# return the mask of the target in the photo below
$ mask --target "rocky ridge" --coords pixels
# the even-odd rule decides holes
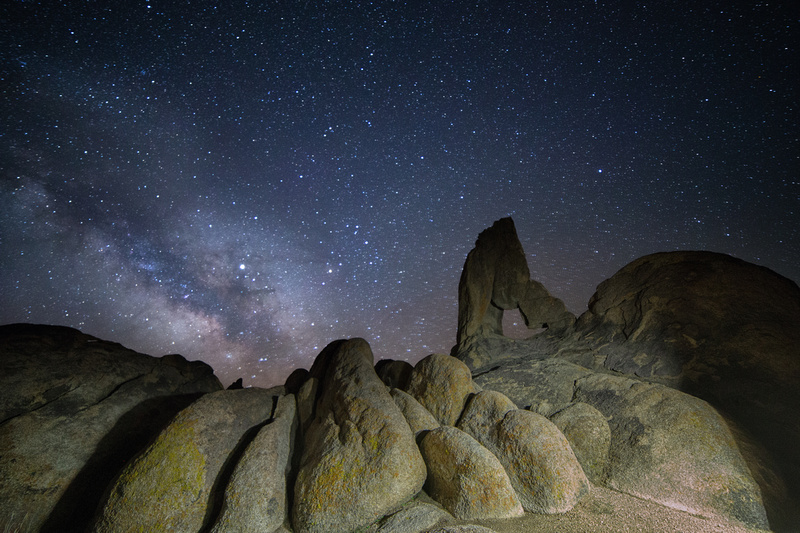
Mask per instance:
[[[553,517],[561,530],[574,515],[602,530],[603,516],[644,503],[674,518],[664,522],[664,532],[678,523],[701,522],[734,530],[792,531],[784,513],[791,490],[784,477],[787,461],[755,438],[758,428],[794,439],[791,414],[799,413],[792,392],[780,388],[774,395],[782,410],[767,419],[787,427],[744,427],[726,403],[724,379],[732,372],[739,385],[750,383],[736,369],[764,363],[756,377],[789,386],[797,351],[777,355],[790,374],[775,376],[765,347],[751,358],[757,339],[735,342],[741,330],[770,334],[768,349],[784,346],[769,322],[749,307],[727,336],[710,322],[681,318],[694,308],[690,304],[668,316],[658,291],[645,288],[665,281],[657,272],[601,285],[588,313],[577,319],[532,279],[511,219],[503,219],[481,234],[461,277],[458,342],[450,355],[432,354],[413,365],[399,361],[376,361],[364,339],[335,340],[320,353],[311,369],[294,372],[282,388],[223,390],[207,366],[174,356],[152,358],[65,328],[13,325],[0,328],[0,384],[4,391],[0,408],[0,463],[3,494],[12,494],[0,504],[0,525],[9,531],[204,531],[329,532],[526,531],[533,517]],[[530,328],[548,327],[530,339],[517,342],[502,335],[502,312],[519,308]],[[686,340],[680,349],[722,343],[733,351],[723,366],[720,353],[670,352],[669,333]],[[768,309],[783,326],[793,326],[792,287],[786,284],[781,305]],[[704,384],[707,379],[715,384],[704,399],[680,389],[685,383]],[[763,288],[764,280],[751,272],[750,284]],[[705,303],[724,315],[727,303]],[[765,480],[784,482],[775,493]],[[677,281],[663,290],[671,294],[681,286]],[[78,447],[80,432],[90,436]],[[657,257],[659,265],[677,264]]]

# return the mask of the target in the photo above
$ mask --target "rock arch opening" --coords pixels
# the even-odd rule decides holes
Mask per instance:
[[[546,327],[541,328],[529,329],[525,323],[525,318],[519,308],[509,310],[503,310],[502,325],[502,331],[504,336],[512,339],[519,340],[526,339],[547,329]]]

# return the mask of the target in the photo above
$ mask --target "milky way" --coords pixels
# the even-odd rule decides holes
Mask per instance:
[[[175,352],[211,363],[224,385],[241,376],[249,386],[280,383],[294,367],[307,367],[326,343],[341,337],[365,337],[378,358],[416,360],[432,352],[447,352],[455,342],[458,280],[463,263],[479,232],[500,217],[513,216],[534,277],[577,314],[583,311],[597,284],[633,259],[658,250],[703,249],[727,253],[800,280],[800,179],[798,175],[797,12],[785,2],[527,2],[223,2],[138,0],[127,2],[41,2],[9,0],[2,6],[0,188],[0,323],[29,322],[67,325],[155,356]]]

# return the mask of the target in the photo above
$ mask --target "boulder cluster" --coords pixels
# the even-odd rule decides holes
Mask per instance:
[[[705,302],[713,289],[696,285],[726,269],[744,268],[750,282],[769,292],[769,278],[712,254],[643,259],[599,287],[587,313],[577,319],[531,277],[511,219],[503,219],[481,234],[461,277],[458,341],[450,355],[432,353],[415,364],[392,360],[375,361],[368,342],[358,338],[331,342],[308,369],[297,369],[281,387],[222,389],[209,366],[171,355],[156,359],[68,328],[18,325],[0,326],[0,494],[0,523],[5,531],[149,531],[302,533],[492,531],[467,522],[516,518],[526,513],[565,514],[599,487],[697,515],[762,530],[781,523],[780,495],[792,494],[784,475],[797,467],[797,456],[776,466],[770,452],[796,448],[797,382],[797,352],[786,349],[772,322],[796,327],[797,285],[785,284],[771,298],[780,304],[730,312],[724,303]],[[547,328],[529,339],[513,340],[502,336],[502,311],[519,308],[530,328]],[[736,404],[726,378],[764,405],[772,399],[780,410],[749,424],[739,417],[758,416],[758,406]],[[787,440],[772,448],[752,437],[759,428]],[[755,360],[754,380],[770,380],[771,395],[745,374]],[[713,319],[714,312],[737,326],[726,334]],[[692,283],[681,297],[675,296],[678,275]],[[766,349],[741,332],[763,332]],[[702,289],[704,304],[685,302]],[[705,310],[700,317],[691,314],[696,304]],[[765,351],[778,351],[776,364]],[[707,398],[697,393],[707,383]]]

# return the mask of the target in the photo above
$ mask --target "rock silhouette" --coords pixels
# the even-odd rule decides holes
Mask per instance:
[[[509,525],[533,513],[568,517],[596,493],[627,495],[703,517],[722,527],[791,531],[796,517],[800,397],[800,292],[795,284],[765,269],[723,255],[700,252],[678,252],[642,257],[599,286],[587,312],[577,319],[531,278],[512,219],[502,219],[482,233],[466,261],[459,288],[459,330],[451,355],[431,354],[414,365],[400,361],[375,361],[369,344],[363,339],[337,339],[320,352],[310,370],[296,369],[282,387],[223,390],[208,366],[173,355],[155,359],[67,328],[23,325],[0,326],[0,526],[5,531],[178,531],[351,532],[400,533],[493,531],[474,522],[503,518]],[[530,328],[547,327],[525,340],[510,340],[502,335],[502,311],[519,308]]]

